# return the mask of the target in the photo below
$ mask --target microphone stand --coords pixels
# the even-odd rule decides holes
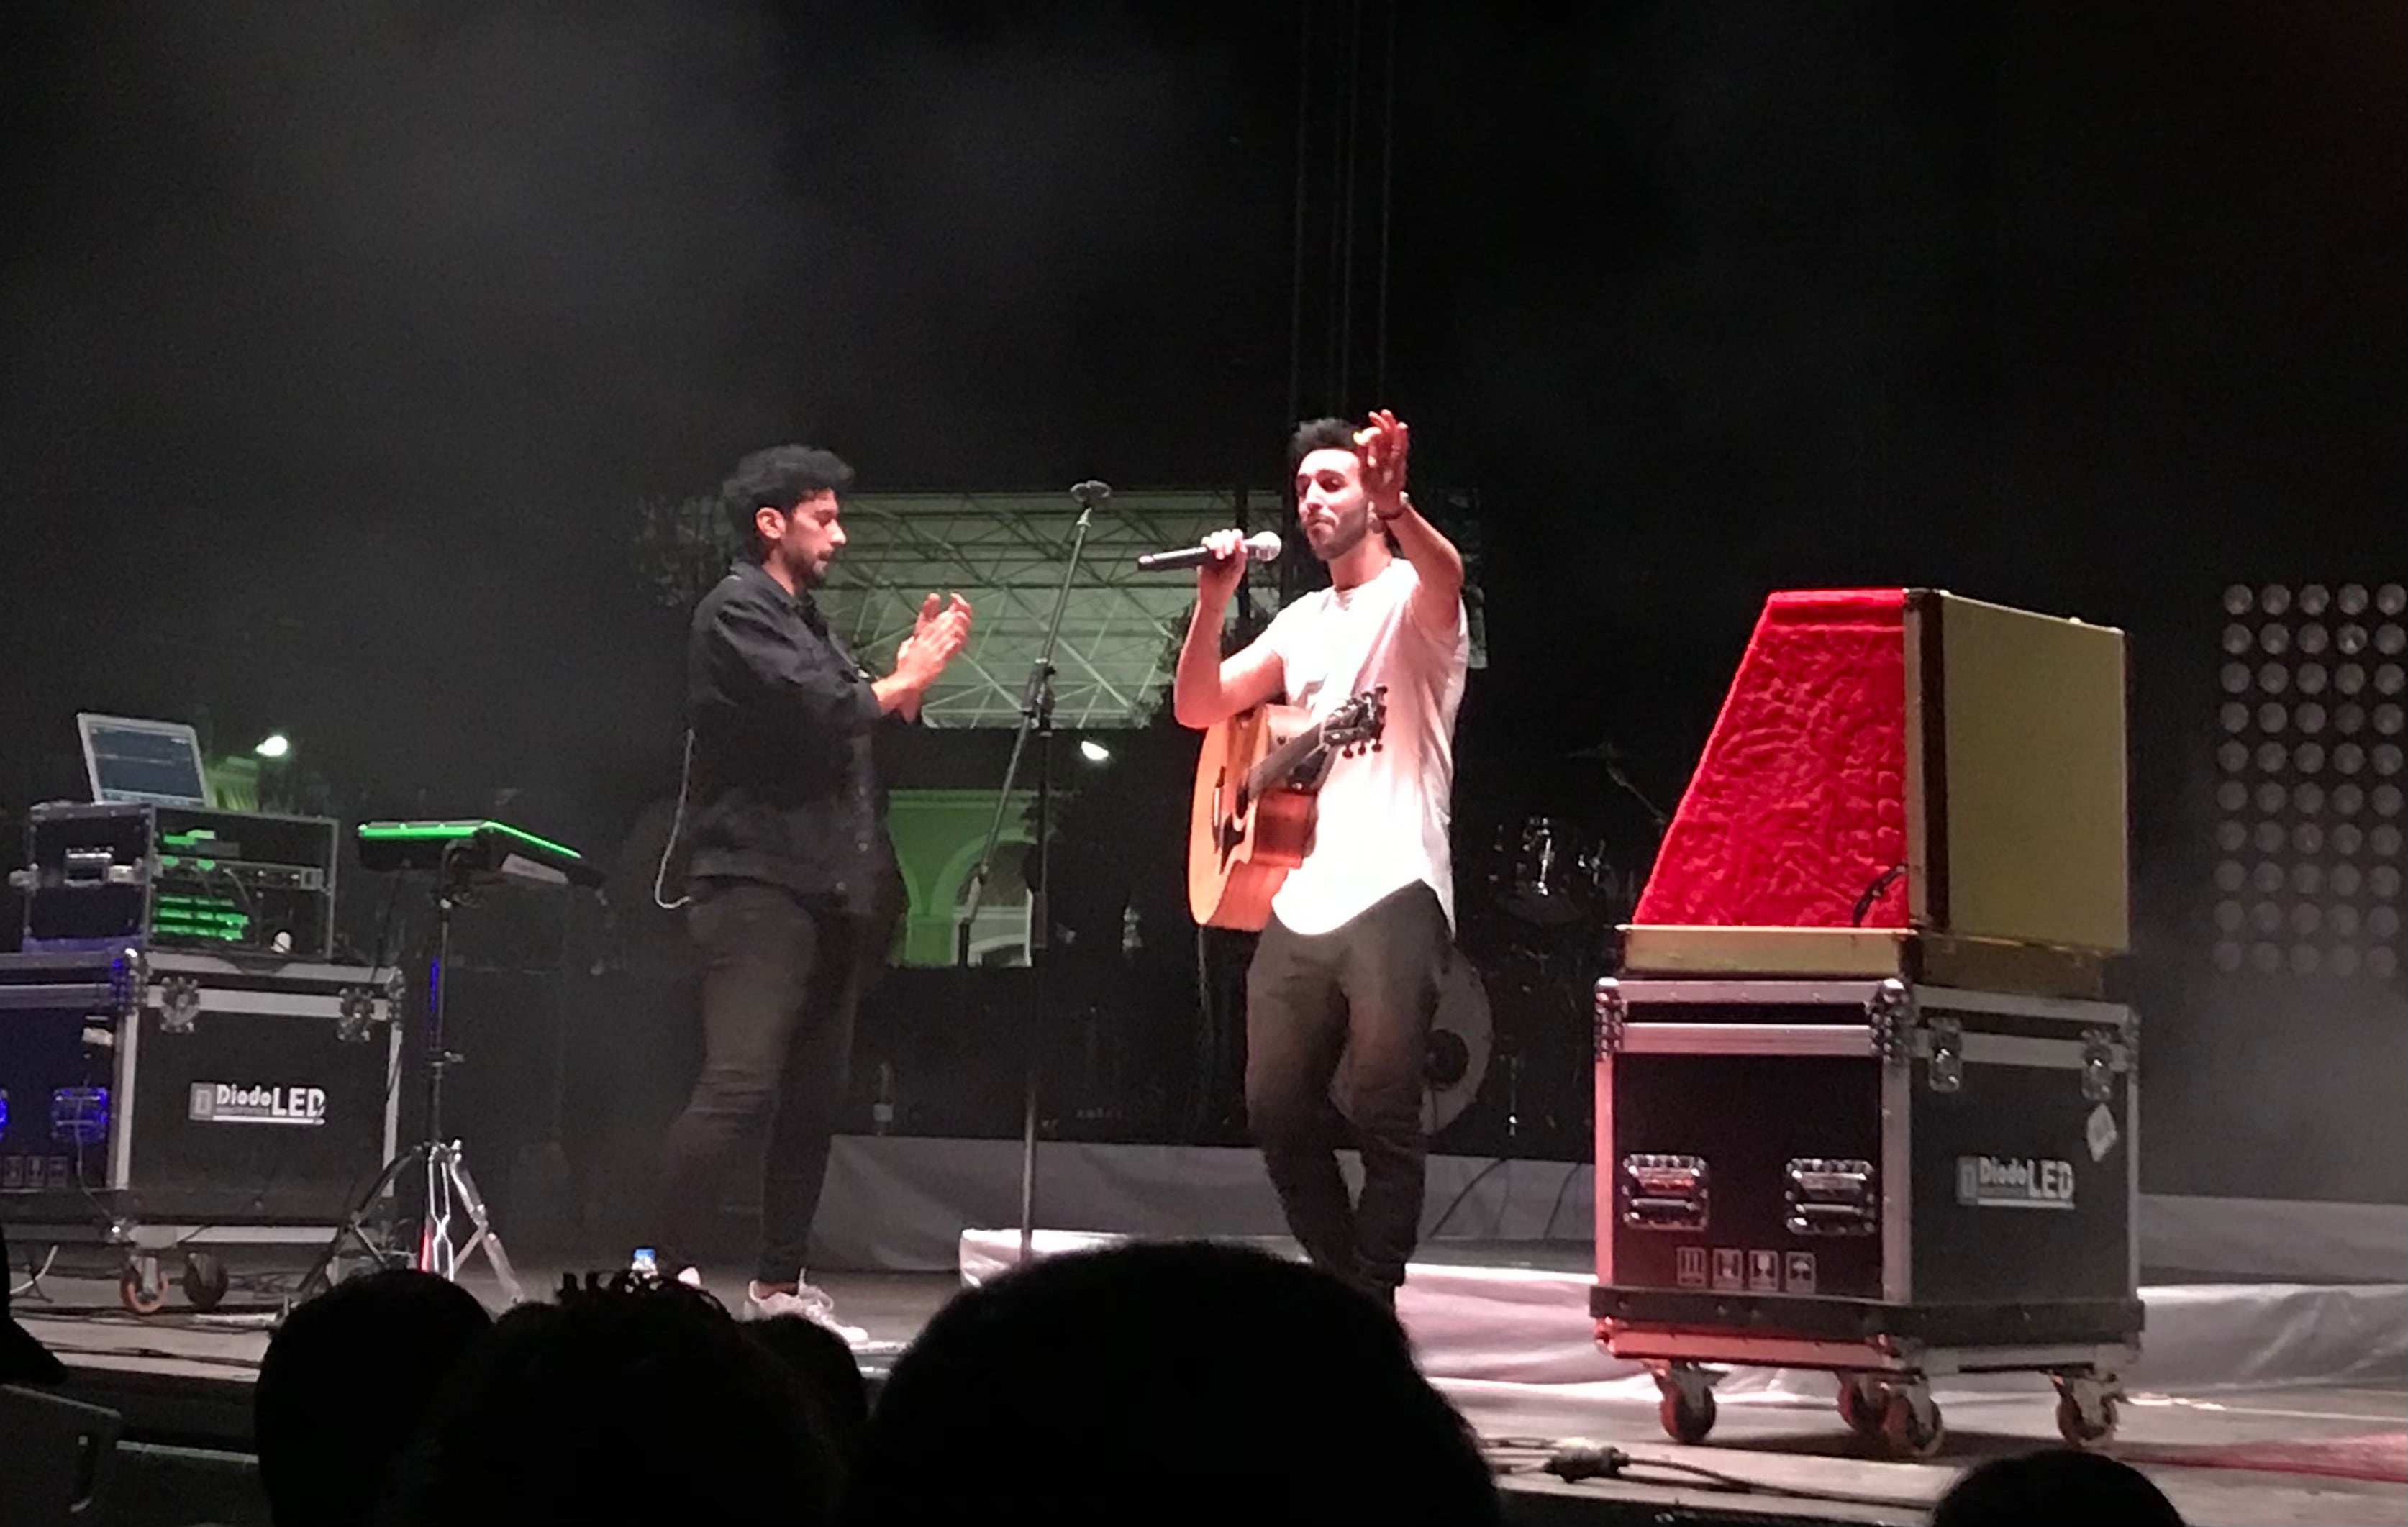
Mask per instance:
[[[957,942],[957,962],[968,966],[971,934],[1026,747],[1032,735],[1039,740],[1035,833],[1039,872],[1030,901],[1029,957],[1031,969],[1022,1143],[1019,1256],[1022,1266],[1032,1260],[1041,1059],[1045,1012],[1045,972],[1050,961],[1050,822],[1054,772],[1054,652],[1069,593],[1079,569],[1095,508],[1111,495],[1108,485],[1085,481],[1069,490],[1081,507],[1063,576],[1024,694],[1020,723],[981,856],[968,883]]]

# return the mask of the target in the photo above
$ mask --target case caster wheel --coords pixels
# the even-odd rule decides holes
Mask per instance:
[[[1692,1444],[1702,1441],[1711,1432],[1716,1420],[1716,1406],[1712,1389],[1713,1377],[1696,1367],[1672,1367],[1657,1373],[1657,1381],[1660,1392],[1659,1420],[1666,1434],[1678,1442]]]
[[[2109,1440],[2114,1434],[2119,1422],[2117,1393],[2106,1383],[2093,1377],[2060,1380],[2056,1416],[2058,1432],[2068,1444],[2079,1448]]]
[[[147,1255],[128,1261],[119,1281],[120,1301],[130,1313],[146,1317],[157,1313],[165,1302],[165,1290],[156,1257]]]
[[[231,1286],[229,1274],[222,1260],[208,1250],[195,1250],[188,1253],[185,1259],[181,1284],[188,1301],[195,1310],[206,1313],[218,1307]]]
[[[1880,1436],[1887,1453],[1898,1460],[1927,1460],[1938,1454],[1945,1441],[1944,1424],[1938,1406],[1930,1400],[1928,1390],[1919,1387],[1890,1390],[1881,1421]]]
[[[1837,1403],[1839,1416],[1853,1434],[1866,1437],[1877,1437],[1881,1433],[1886,1407],[1883,1388],[1877,1379],[1865,1375],[1842,1374],[1840,1377]]]
[[[1667,1392],[1659,1402],[1659,1420],[1666,1433],[1676,1441],[1686,1444],[1701,1442],[1710,1433],[1716,1420],[1715,1401],[1711,1391],[1706,1391],[1692,1401],[1676,1392]]]

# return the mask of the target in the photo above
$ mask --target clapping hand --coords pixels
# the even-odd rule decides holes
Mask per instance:
[[[940,604],[939,594],[930,592],[918,610],[913,630],[896,648],[896,672],[918,671],[932,678],[966,643],[972,617],[972,607],[957,592],[952,593],[949,604]]]

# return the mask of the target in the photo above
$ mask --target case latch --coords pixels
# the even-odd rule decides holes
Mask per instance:
[[[2113,1096],[2117,1038],[2115,1031],[2103,1028],[2093,1028],[2085,1032],[2083,1043],[2082,1094],[2086,1101],[2102,1104]]]
[[[163,1033],[181,1035],[193,1032],[200,1006],[200,989],[197,981],[189,976],[171,976],[160,982],[160,1026]]]
[[[1710,1219],[1710,1173],[1705,1158],[1691,1155],[1635,1154],[1621,1158],[1622,1223],[1639,1229],[1668,1231],[1700,1231],[1706,1229]]]
[[[1618,1053],[1623,1045],[1627,1015],[1627,1005],[1617,979],[1610,977],[1598,978],[1593,989],[1595,1053],[1597,1058],[1603,1059]]]
[[[360,987],[344,987],[337,993],[337,1038],[342,1043],[365,1043],[369,1039],[372,1027],[392,1020],[392,983],[388,982],[381,990]]]
[[[1879,1200],[1872,1163],[1867,1160],[1800,1158],[1788,1161],[1784,1174],[1787,1211],[1784,1225],[1791,1234],[1805,1235],[1870,1235],[1879,1229]]]
[[[1936,1018],[1925,1026],[1928,1037],[1928,1085],[1934,1092],[1954,1093],[1961,1091],[1963,1083],[1963,1036],[1961,1020],[1950,1018]]]

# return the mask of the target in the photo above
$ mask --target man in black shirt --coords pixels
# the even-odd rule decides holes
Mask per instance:
[[[872,946],[880,892],[896,868],[872,758],[872,734],[888,717],[916,721],[923,695],[968,637],[971,609],[956,593],[946,607],[930,592],[889,677],[874,679],[828,628],[811,595],[845,538],[838,498],[853,473],[829,451],[786,445],[746,456],[722,488],[723,507],[752,548],[697,606],[688,645],[687,922],[703,964],[704,1065],[689,1103],[667,1135],[661,1270],[697,1283],[690,1251],[713,1217],[716,1192],[734,1146],[767,1123],[760,1255],[747,1300],[755,1315],[802,1314],[857,1342],[864,1333],[837,1321],[828,1296],[804,1280],[802,1269],[845,1080],[862,978],[885,950]]]

